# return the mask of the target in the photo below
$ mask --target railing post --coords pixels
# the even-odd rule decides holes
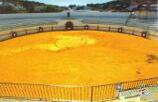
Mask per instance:
[[[109,31],[111,31],[111,27],[109,25]]]
[[[28,30],[26,28],[25,30],[25,34],[28,34]]]
[[[132,35],[136,35],[135,34],[134,32],[135,32],[133,28],[132,33]]]
[[[99,30],[99,26],[97,24],[97,30]]]
[[[91,88],[91,91],[90,102],[94,102],[93,101],[94,90],[94,86],[89,87]]]
[[[51,28],[51,31],[55,30],[54,29],[53,25]]]

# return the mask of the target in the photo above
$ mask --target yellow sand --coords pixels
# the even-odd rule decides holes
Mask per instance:
[[[25,36],[2,42],[0,42],[0,81],[3,82],[33,83],[56,84],[63,85],[63,84],[76,85],[93,85],[104,84],[123,81],[127,81],[147,78],[154,77],[158,77],[158,43],[156,42],[139,37],[123,34],[108,32],[86,31],[68,31],[66,32],[51,32]]]

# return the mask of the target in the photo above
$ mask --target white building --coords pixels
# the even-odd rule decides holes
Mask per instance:
[[[2,3],[4,2],[0,2],[0,5],[4,4]]]

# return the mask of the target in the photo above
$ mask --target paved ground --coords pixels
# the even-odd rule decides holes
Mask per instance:
[[[131,90],[122,92],[121,95],[125,97],[126,98],[137,96],[140,96],[141,101],[154,102],[158,102],[158,86],[154,86],[156,87],[148,87],[140,89]]]

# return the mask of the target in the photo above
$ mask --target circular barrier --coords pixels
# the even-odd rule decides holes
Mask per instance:
[[[65,102],[66,101],[91,101],[89,102],[98,101],[102,101],[115,99],[119,96],[118,95],[117,91],[121,91],[133,89],[143,87],[158,85],[158,78],[152,78],[148,79],[132,81],[117,83],[93,86],[84,86],[56,85],[35,84],[21,83],[0,83],[0,97],[16,98],[17,100],[18,98],[31,99],[29,100],[35,99],[42,100],[61,101]],[[25,29],[17,31],[14,31],[0,35],[0,41],[2,41],[14,38],[20,36],[22,36],[30,34],[35,34],[40,32],[55,31],[60,31],[79,30],[91,30],[104,31],[109,32],[109,31],[113,32],[117,32],[127,34],[139,36],[144,38],[148,38],[150,34],[149,32],[142,30],[133,29],[129,29],[126,27],[102,26],[94,25],[74,26],[67,26],[71,24],[67,24],[66,26],[58,26],[40,27],[32,29]],[[1,37],[1,36],[8,35],[8,34],[12,36]]]
[[[71,22],[66,22],[65,26],[49,26],[41,27],[41,26],[37,28],[23,29],[19,30],[15,30],[11,32],[6,32],[2,34],[0,34],[0,41],[2,41],[14,38],[20,36],[22,36],[30,34],[34,34],[42,32],[56,31],[60,31],[75,30],[94,30],[99,31],[112,32],[116,32],[120,33],[133,35],[138,36],[145,38],[150,38],[151,35],[151,38],[155,38],[157,37],[158,39],[158,35],[152,34],[152,33],[142,29],[132,28],[131,28],[124,26],[123,27],[117,26],[107,26],[91,25],[87,25],[89,24],[82,26],[73,26],[73,23]],[[8,34],[12,36],[8,36],[4,37],[4,35],[8,35]]]

